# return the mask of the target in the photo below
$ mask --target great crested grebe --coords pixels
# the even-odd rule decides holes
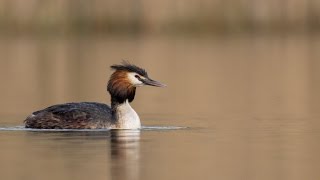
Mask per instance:
[[[25,128],[50,129],[97,129],[101,128],[118,129],[137,129],[141,128],[140,118],[132,108],[129,103],[133,101],[135,96],[136,87],[147,85],[159,87],[165,87],[165,85],[149,78],[147,72],[143,69],[125,61],[120,65],[112,65],[111,69],[116,70],[111,76],[108,82],[107,89],[111,96],[111,107],[105,104],[93,102],[89,102],[69,103],[56,105],[34,112],[25,119]]]

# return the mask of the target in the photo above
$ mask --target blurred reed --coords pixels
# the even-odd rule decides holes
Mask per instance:
[[[164,0],[160,1],[140,0],[121,0],[123,1],[111,0],[30,0],[26,1],[20,0],[0,0],[0,31],[8,33],[77,33],[81,32],[90,33],[125,33],[156,32],[160,33],[203,32],[211,33],[220,32],[258,32],[262,31],[271,32],[304,31],[318,31],[320,28],[320,0],[271,0],[267,1],[263,0]]]

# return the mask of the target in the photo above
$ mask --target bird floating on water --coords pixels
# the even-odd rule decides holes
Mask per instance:
[[[108,82],[107,89],[111,97],[111,107],[105,104],[94,102],[89,102],[69,103],[54,105],[38,111],[34,112],[24,120],[25,128],[48,129],[100,129],[104,128],[113,129],[137,129],[141,128],[141,124],[139,116],[130,105],[129,103],[133,101],[135,96],[136,88],[142,86],[146,85],[160,87],[165,87],[166,85],[149,78],[147,72],[142,68],[125,61],[120,65],[112,65],[111,69],[116,70],[111,76]]]

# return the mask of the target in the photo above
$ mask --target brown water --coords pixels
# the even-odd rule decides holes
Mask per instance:
[[[320,175],[320,120],[320,90],[320,35],[289,35],[282,36],[180,37],[176,38],[143,36],[131,37],[32,37],[0,38],[0,128],[0,179],[21,179],[28,180],[57,179],[61,180],[74,179],[152,179],[156,180],[169,179],[218,179],[233,180],[237,179],[267,180],[274,179],[285,180],[318,179]],[[88,101],[109,102],[110,99],[105,89],[108,78],[111,73],[108,67],[112,64],[119,63],[122,59],[127,59],[134,63],[147,69],[151,77],[167,84],[168,88],[155,88],[147,87],[139,88],[133,106],[141,117],[143,125],[159,128],[136,131],[68,132],[26,131],[10,127],[22,125],[22,121],[30,112],[53,104],[74,101]],[[183,126],[189,128],[165,130],[165,126]]]

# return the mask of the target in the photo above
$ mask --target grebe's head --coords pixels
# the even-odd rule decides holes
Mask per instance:
[[[117,101],[121,103],[125,101],[128,98],[129,102],[133,101],[135,94],[136,87],[138,87],[146,85],[158,87],[163,87],[167,86],[157,81],[153,80],[149,78],[147,72],[143,69],[132,64],[126,61],[122,61],[124,62],[120,65],[112,65],[111,68],[116,71],[112,74],[108,83],[108,87],[107,88],[109,92],[114,99],[115,97]]]

